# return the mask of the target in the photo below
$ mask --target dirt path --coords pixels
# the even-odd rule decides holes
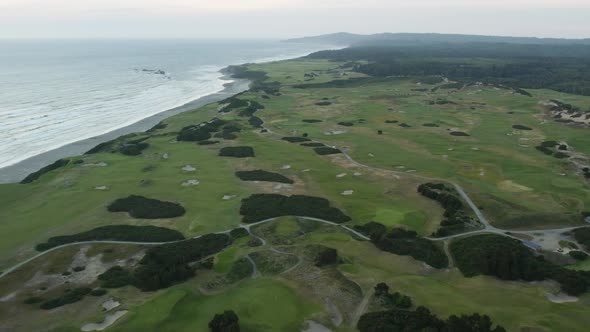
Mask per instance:
[[[373,294],[373,292],[372,291],[368,291],[363,298],[363,299],[359,304],[353,316],[353,318],[351,322],[351,326],[356,327],[358,322],[360,318],[367,310],[369,303],[370,300]]]

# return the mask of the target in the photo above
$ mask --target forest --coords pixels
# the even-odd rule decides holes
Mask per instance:
[[[322,51],[309,55],[309,58],[345,61],[354,61],[367,60],[368,63],[353,63],[353,70],[375,77],[404,76],[441,76],[466,84],[481,82],[488,84],[502,85],[517,89],[551,89],[562,92],[583,95],[590,95],[590,45],[529,45],[494,43],[457,43],[452,45],[446,44],[437,44],[417,46],[387,46],[353,47],[340,50]]]

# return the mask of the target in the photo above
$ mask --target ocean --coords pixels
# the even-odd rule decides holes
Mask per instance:
[[[298,57],[327,47],[266,40],[100,40],[86,41],[64,40],[43,40],[9,41],[0,41],[0,169],[69,144],[103,134],[132,124],[148,117],[222,90],[226,81],[219,71],[228,65],[255,62],[263,62]]]

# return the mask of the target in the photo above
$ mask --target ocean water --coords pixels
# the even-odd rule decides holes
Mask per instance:
[[[298,57],[326,47],[315,45],[294,44],[263,40],[147,40],[46,41],[0,41],[0,169],[39,154],[81,140],[96,136],[131,124],[147,117],[221,90],[226,82],[219,71],[228,65],[252,62],[261,62]]]

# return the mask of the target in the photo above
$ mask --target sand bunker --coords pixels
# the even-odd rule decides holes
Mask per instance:
[[[284,165],[280,168],[284,170],[292,168],[291,167],[291,165]]]
[[[341,195],[345,195],[346,196],[351,195],[355,192],[352,190],[346,190],[342,192]]]
[[[348,174],[346,173],[341,173],[335,176],[338,178],[342,178],[346,176]]]
[[[225,195],[221,198],[224,200],[228,200],[232,199],[236,197],[236,195]]]
[[[105,311],[109,311],[116,308],[120,306],[121,304],[120,302],[112,298],[109,298],[109,299],[102,303],[102,306]]]
[[[110,189],[106,186],[99,186],[95,187],[95,190],[106,190]]]
[[[554,303],[564,303],[577,302],[579,299],[576,297],[570,296],[564,293],[561,293],[561,292],[556,294],[546,293],[546,298],[550,301]]]
[[[196,170],[196,168],[194,168],[194,167],[190,165],[187,165],[183,167],[182,170],[188,172],[192,172]]]
[[[181,184],[183,186],[192,186],[197,185],[201,182],[199,180],[195,179],[190,179],[186,181]]]
[[[356,172],[352,175],[356,176],[360,176],[363,174],[359,172]]]
[[[337,135],[347,133],[347,131],[343,130],[332,130],[328,131],[326,131],[325,130],[324,135]]]
[[[96,163],[84,164],[83,167],[104,167],[108,166],[108,164],[104,162],[98,162],[100,163]]]
[[[128,312],[127,310],[121,310],[112,314],[108,314],[102,322],[98,323],[90,323],[85,325],[80,329],[83,331],[101,331],[107,328]]]
[[[169,159],[169,154],[168,153],[164,153],[162,156],[162,159]]]

